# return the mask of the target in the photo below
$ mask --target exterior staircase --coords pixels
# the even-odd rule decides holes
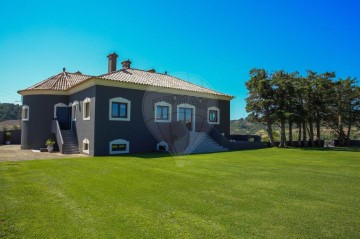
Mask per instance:
[[[228,151],[228,148],[226,148],[220,145],[215,141],[205,132],[191,132],[189,138],[190,142],[188,146],[185,151],[185,154],[200,153],[208,153],[219,152]]]
[[[74,133],[70,130],[61,130],[61,134],[64,142],[63,149],[63,154],[80,154],[78,142],[76,137]]]

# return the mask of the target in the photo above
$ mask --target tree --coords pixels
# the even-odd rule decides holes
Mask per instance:
[[[246,107],[246,111],[250,113],[248,118],[252,121],[265,123],[267,128],[267,132],[269,136],[270,144],[272,146],[276,145],[273,138],[272,125],[274,121],[274,91],[271,80],[268,75],[268,73],[263,69],[259,69],[255,68],[250,71],[250,80],[246,82],[246,86],[248,90],[248,96],[246,99],[247,104]]]

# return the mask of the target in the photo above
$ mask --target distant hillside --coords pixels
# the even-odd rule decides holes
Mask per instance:
[[[230,130],[231,134],[258,134],[259,136],[258,132],[265,129],[265,125],[258,123],[252,123],[246,119],[242,118],[238,119],[240,120],[231,120],[230,125]]]
[[[238,120],[231,120],[230,125],[230,130],[231,134],[240,134],[245,135],[243,134],[256,135],[260,135],[262,139],[262,141],[267,142],[269,141],[268,136],[265,125],[258,123],[252,123],[245,119],[242,118]],[[322,128],[321,129],[321,138],[324,139],[334,139],[335,137],[332,130],[331,130],[324,127]],[[360,140],[360,128],[355,128],[355,126],[352,130],[351,137],[349,138],[356,140]],[[278,127],[273,126],[274,137],[275,141],[279,141],[280,137],[279,131]],[[293,141],[297,140],[298,136],[298,132],[296,128],[294,128],[293,131]],[[288,132],[287,130],[286,134],[288,137]]]
[[[20,118],[21,110],[21,106],[19,105],[8,103],[0,103],[0,122],[6,120],[19,120]]]

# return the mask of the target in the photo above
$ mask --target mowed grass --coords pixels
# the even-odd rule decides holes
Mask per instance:
[[[114,157],[106,157],[10,162],[0,163],[0,237],[7,238],[360,238],[360,151],[281,149],[267,149],[174,157],[154,154]]]

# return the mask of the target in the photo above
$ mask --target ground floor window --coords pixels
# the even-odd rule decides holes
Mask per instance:
[[[24,121],[28,121],[29,119],[29,106],[25,105],[22,107],[22,120]]]
[[[208,123],[211,124],[219,124],[220,122],[220,118],[219,120],[220,114],[220,110],[218,108],[214,107],[209,107],[208,110]]]
[[[169,103],[162,101],[161,102],[157,102],[155,105],[155,122],[171,122],[171,106]]]
[[[91,102],[90,98],[86,98],[83,103],[83,120],[90,120],[90,102]]]
[[[122,154],[129,153],[129,141],[122,139],[117,139],[112,141],[111,141],[109,145],[109,153],[112,154]]]
[[[114,98],[110,99],[109,104],[109,120],[120,121],[130,121],[131,105],[131,101],[121,97],[116,97],[118,98]]]
[[[83,148],[82,152],[85,153],[89,154],[89,141],[86,137],[83,141]]]

